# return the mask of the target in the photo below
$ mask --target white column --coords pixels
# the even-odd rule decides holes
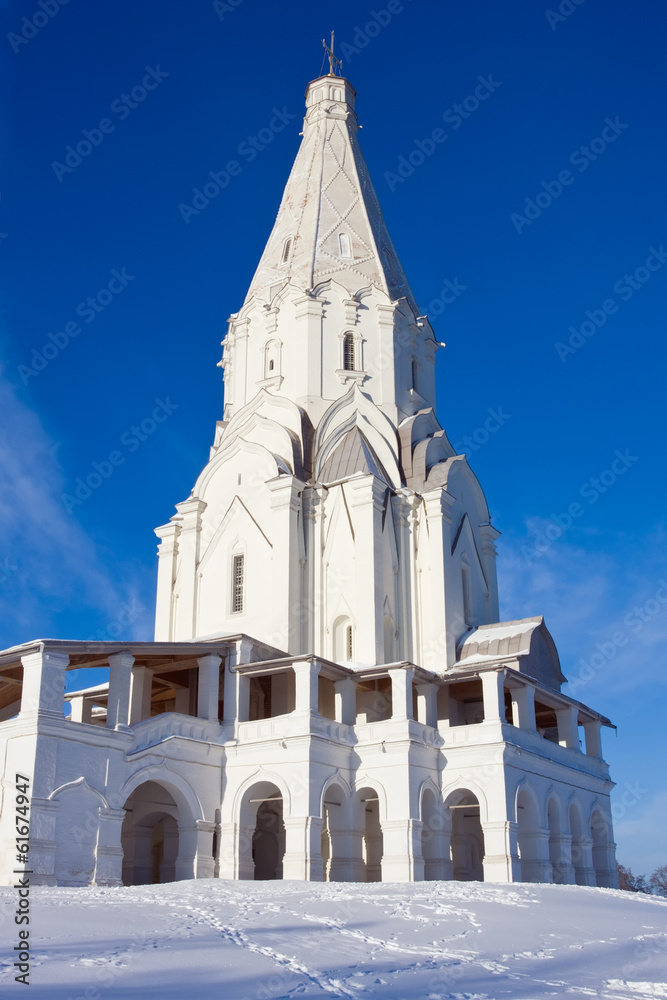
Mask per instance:
[[[209,654],[198,658],[198,707],[197,714],[199,718],[218,721],[219,699],[219,678],[221,658],[218,654]]]
[[[505,721],[504,684],[505,672],[501,669],[496,671],[486,671],[481,674],[483,692],[484,716],[484,722],[494,722]]]
[[[406,668],[400,667],[396,668],[389,668],[388,672],[391,680],[392,690],[392,719],[413,719],[413,707],[412,684],[414,676],[414,668],[410,667]]]
[[[421,835],[423,823],[419,820],[409,818],[400,820],[386,820],[381,823],[383,842],[382,871],[382,881],[398,882],[421,881],[424,876],[424,862],[421,849]]]
[[[386,484],[370,475],[350,480],[346,487],[351,504],[355,535],[355,607],[357,618],[355,645],[355,659],[364,663],[373,664],[384,662],[383,565],[382,538],[382,515]]]
[[[352,676],[338,681],[334,682],[335,700],[335,717],[336,721],[346,725],[355,725],[356,721],[356,701],[357,681]]]
[[[100,809],[98,841],[96,849],[96,864],[93,884],[107,886],[122,886],[122,877],[123,851],[121,844],[122,825],[125,815],[125,809]]]
[[[391,498],[398,552],[398,604],[396,615],[399,636],[397,658],[403,660],[417,661],[416,645],[414,640],[412,611],[416,598],[411,528],[414,512],[415,498],[396,495]]]
[[[285,818],[285,852],[283,860],[283,879],[289,879],[315,881],[323,881],[323,863],[321,853],[321,841],[323,822],[322,818],[311,816]]]
[[[517,848],[517,833],[516,824],[503,820],[483,823],[484,845],[484,853],[483,865],[485,881],[496,882],[512,882],[519,881],[520,865]]]
[[[584,723],[586,754],[595,758],[602,759],[601,730],[601,723],[598,719]]]
[[[318,661],[298,661],[293,664],[295,676],[295,712],[300,713],[313,712],[317,713],[318,709],[319,674],[321,666]]]
[[[174,597],[173,593],[176,576],[178,551],[178,538],[181,528],[177,522],[171,522],[154,530],[160,541],[158,552],[159,559],[158,566],[155,631],[155,641],[170,641],[173,637],[173,613]]]
[[[306,485],[294,476],[281,475],[266,484],[270,492],[270,504],[273,517],[272,552],[273,586],[271,614],[271,643],[293,655],[301,652],[301,618],[302,596],[301,590],[302,568],[305,562],[305,552],[299,542],[299,514],[301,510],[301,493]]]
[[[422,584],[422,597],[424,604],[420,618],[423,631],[421,640],[422,650],[421,665],[440,673],[456,662],[456,641],[463,628],[450,612],[449,603],[459,584],[453,578],[453,564],[451,556],[451,533],[452,519],[448,508],[455,502],[453,497],[442,488],[423,495],[428,530],[424,539],[427,553],[428,571]]]
[[[418,718],[419,722],[431,727],[437,728],[437,701],[438,685],[433,682],[417,684],[417,690]]]
[[[23,679],[20,716],[44,715],[64,722],[63,708],[66,671],[69,661],[69,654],[44,650],[22,656],[21,661],[23,665]]]
[[[142,665],[133,665],[131,673],[130,698],[130,717],[129,724],[133,725],[150,717],[150,711],[153,670]]]
[[[568,706],[556,711],[558,730],[559,745],[569,748],[579,750],[578,721],[578,710],[576,706]]]
[[[515,727],[520,728],[526,731],[536,732],[535,701],[535,689],[529,685],[522,685],[522,686],[511,689],[513,723]]]
[[[90,724],[92,721],[92,701],[82,695],[70,697],[71,712],[70,721],[78,723],[86,723]]]
[[[129,722],[130,710],[130,690],[132,682],[132,669],[134,662],[134,658],[129,652],[123,651],[109,656],[108,660],[110,669],[107,717],[106,726],[113,729],[127,726]]]

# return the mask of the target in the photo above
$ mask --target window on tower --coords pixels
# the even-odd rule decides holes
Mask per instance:
[[[343,339],[343,369],[349,371],[355,371],[355,349],[354,336],[350,333],[346,333]]]
[[[232,613],[242,613],[244,610],[244,578],[245,574],[244,567],[244,554],[238,554],[233,556],[232,577]]]
[[[281,257],[281,264],[287,263],[290,257],[291,252],[293,243],[293,238],[294,237],[290,236],[285,240]]]
[[[339,236],[339,242],[340,256],[344,258],[352,258],[351,248],[351,244],[349,235],[345,233],[341,233]]]
[[[417,363],[414,357],[411,362],[411,388],[416,391],[418,390],[418,368]]]
[[[346,651],[346,659],[350,661],[353,659],[353,629],[350,623],[346,628],[345,639]]]

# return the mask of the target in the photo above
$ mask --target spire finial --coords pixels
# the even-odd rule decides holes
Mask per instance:
[[[342,68],[342,61],[334,55],[334,31],[332,28],[331,33],[331,43],[329,47],[324,39],[321,41],[329,58],[329,74],[335,77],[337,69],[340,72]]]

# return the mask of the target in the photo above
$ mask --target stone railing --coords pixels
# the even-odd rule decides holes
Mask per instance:
[[[535,754],[541,757],[602,778],[608,778],[609,768],[604,760],[590,756],[578,749],[568,748],[545,738],[537,733],[528,731],[503,722],[488,722],[439,729],[445,747],[483,745],[501,741]]]
[[[172,737],[181,737],[202,742],[218,742],[222,727],[217,722],[177,713],[164,713],[150,719],[144,720],[131,727],[135,737],[135,744],[129,753],[134,753],[157,745]]]

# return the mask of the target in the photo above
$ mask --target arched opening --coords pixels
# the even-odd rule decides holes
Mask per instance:
[[[522,882],[539,882],[548,881],[548,870],[550,866],[542,854],[543,833],[540,827],[538,810],[534,798],[526,788],[522,788],[517,798],[517,817],[518,849]]]
[[[481,826],[479,801],[473,792],[465,789],[459,789],[448,796],[446,804],[451,816],[451,858],[454,879],[461,881],[484,881],[483,863],[485,852],[483,831]]]
[[[355,881],[353,858],[349,856],[350,823],[349,818],[349,798],[341,786],[334,783],[326,789],[323,802],[323,825],[321,837],[321,850],[323,862],[323,881]]]
[[[364,787],[357,794],[357,803],[360,816],[359,828],[362,832],[362,856],[366,882],[382,882],[383,837],[380,819],[379,798],[377,791],[369,787]]]
[[[563,855],[563,846],[561,834],[560,811],[559,803],[554,798],[550,798],[548,803],[547,814],[549,833],[549,856],[552,868],[552,881],[557,884],[565,884],[564,867],[568,862]]]
[[[588,884],[587,874],[586,853],[586,845],[584,839],[582,818],[580,810],[576,803],[572,802],[569,808],[569,820],[570,832],[572,837],[571,846],[571,853],[575,876],[575,882],[579,885],[584,885]]]
[[[349,333],[346,333],[343,338],[343,369],[347,371],[354,371],[356,362],[355,353],[355,343],[353,334]]]
[[[599,810],[595,810],[592,815],[591,820],[592,854],[593,866],[595,872],[596,886],[601,887],[613,887],[613,876],[609,869],[609,846],[611,838],[610,820]]]
[[[354,660],[354,625],[348,617],[344,616],[340,616],[334,623],[333,630],[333,659],[338,662],[348,662]]]
[[[283,859],[285,851],[285,828],[283,818],[283,797],[279,788],[271,782],[263,781],[255,784],[244,794],[241,807],[240,820],[239,879],[268,880],[283,879]]]
[[[178,807],[173,797],[165,787],[155,781],[147,781],[137,787],[127,800],[124,807],[126,813],[121,830],[121,843],[123,850],[122,880],[124,885],[138,885],[164,883],[175,880],[175,869],[179,846],[179,816]]]
[[[434,789],[426,788],[422,796],[422,806],[421,811],[422,829],[421,834],[422,856],[424,860],[424,881],[452,879],[453,869],[449,855],[446,832],[446,822],[444,812],[444,805],[440,796],[436,796]]]

